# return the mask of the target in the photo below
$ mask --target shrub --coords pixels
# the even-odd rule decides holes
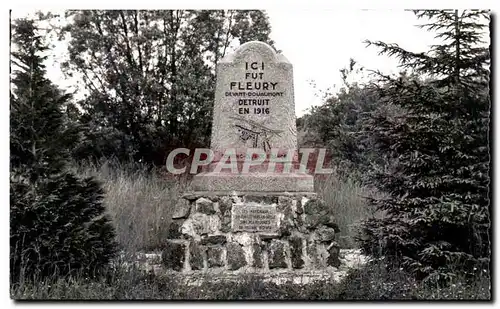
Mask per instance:
[[[31,20],[17,20],[13,26],[13,41],[18,49],[11,54],[15,66],[11,99],[11,136],[10,207],[11,211],[10,224],[10,253],[11,281],[16,282],[29,278],[68,274],[77,271],[93,274],[105,266],[115,252],[114,230],[104,212],[105,208],[102,204],[103,192],[98,183],[91,178],[79,178],[67,170],[70,146],[76,140],[77,128],[65,122],[62,111],[63,105],[68,102],[69,96],[62,94],[45,76],[44,57],[40,55],[47,50]]]

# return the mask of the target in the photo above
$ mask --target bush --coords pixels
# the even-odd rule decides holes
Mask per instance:
[[[55,274],[67,274],[77,270],[92,274],[105,266],[115,253],[114,231],[107,217],[102,215],[104,211],[104,207],[101,202],[103,192],[98,183],[91,178],[80,179],[69,173],[62,173],[41,181],[35,185],[29,185],[21,181],[11,180],[11,231],[10,235],[11,253],[11,274],[13,281],[19,281],[19,277],[48,276]]]
[[[11,152],[10,189],[10,254],[11,282],[17,282],[36,277],[40,278],[70,274],[76,271],[92,275],[104,268],[115,252],[114,230],[109,220],[104,214],[105,209],[102,204],[103,192],[98,183],[91,178],[79,178],[67,170],[70,150],[76,139],[78,129],[65,121],[62,110],[71,97],[59,91],[45,76],[44,56],[39,55],[48,49],[42,44],[42,39],[32,21],[26,20],[17,20],[13,26],[13,41],[18,49],[12,53],[12,61],[14,65],[10,105],[11,109],[11,131],[10,148]]]

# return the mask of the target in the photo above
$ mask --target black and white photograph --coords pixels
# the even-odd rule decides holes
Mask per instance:
[[[10,10],[9,74],[8,149],[10,160],[9,295],[14,304],[29,301],[176,301],[329,301],[333,302],[460,301],[493,301],[493,70],[492,66],[495,13],[489,9],[333,9],[300,9],[281,5],[273,8],[237,9],[168,8],[157,9],[46,9],[27,6]]]

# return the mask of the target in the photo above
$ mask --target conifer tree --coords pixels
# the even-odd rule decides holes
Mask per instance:
[[[77,139],[77,130],[64,124],[62,106],[70,101],[70,96],[63,93],[45,77],[46,73],[44,62],[47,50],[32,20],[20,19],[12,24],[11,81],[10,110],[10,154],[10,261],[12,282],[33,276],[62,275],[75,271],[94,272],[106,265],[115,252],[114,230],[109,220],[104,214],[105,210],[102,204],[103,192],[98,183],[91,178],[80,178],[68,171],[67,166],[71,146]]]
[[[368,44],[380,48],[380,53],[399,58],[401,67],[407,72],[396,78],[381,75],[384,87],[379,87],[381,98],[387,103],[400,106],[409,112],[401,119],[383,119],[374,114],[367,130],[375,131],[379,136],[381,146],[392,159],[391,167],[373,174],[373,184],[390,195],[386,198],[371,199],[371,203],[386,212],[386,218],[367,220],[364,225],[363,248],[371,254],[402,257],[403,264],[419,278],[441,282],[450,280],[459,270],[466,273],[484,269],[489,261],[490,250],[489,184],[489,158],[488,135],[490,102],[488,90],[489,74],[489,50],[482,40],[489,16],[486,11],[415,11],[418,18],[427,18],[430,22],[420,27],[436,32],[436,37],[442,39],[442,43],[434,46],[426,53],[412,53],[396,45],[369,41]]]

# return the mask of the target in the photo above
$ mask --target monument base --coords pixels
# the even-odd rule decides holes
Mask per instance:
[[[204,172],[194,176],[191,184],[193,191],[225,191],[229,192],[236,191],[285,192],[314,192],[314,181],[313,176],[307,174],[291,173],[279,173],[274,174],[268,173],[256,173],[238,174],[226,173]]]
[[[339,252],[340,248],[335,241],[335,234],[339,231],[332,214],[325,203],[312,192],[260,192],[234,192],[231,196],[223,192],[195,192],[185,193],[177,205],[170,226],[168,241],[162,254],[162,261],[164,269],[185,273],[238,273],[242,272],[270,273],[287,271],[324,270],[340,267]]]

